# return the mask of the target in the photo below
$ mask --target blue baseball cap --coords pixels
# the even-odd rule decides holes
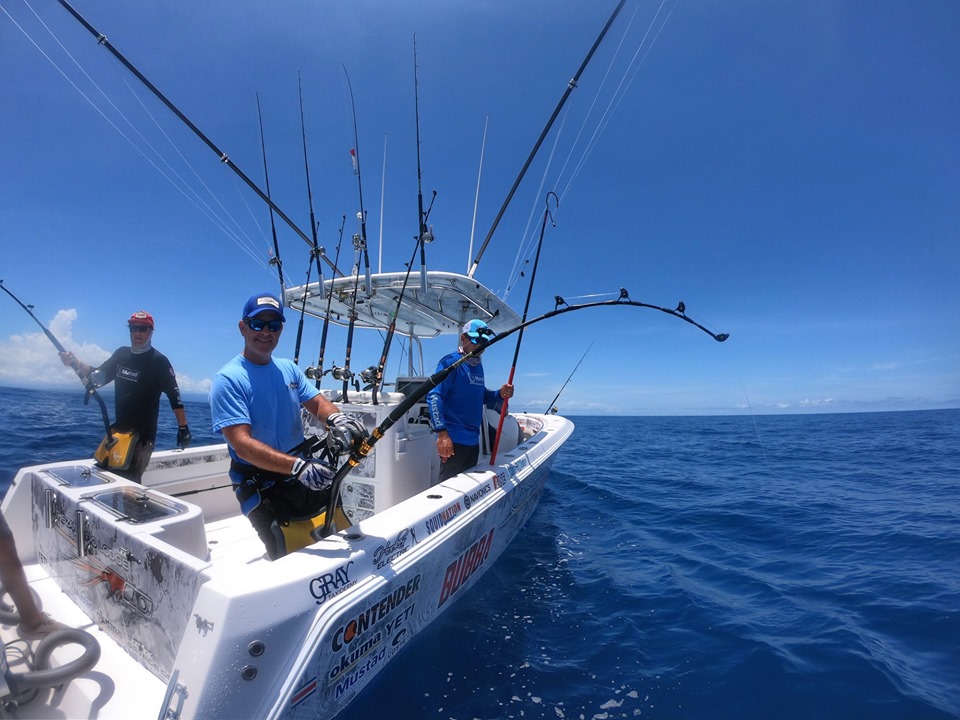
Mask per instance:
[[[262,293],[251,296],[244,306],[242,318],[247,318],[254,317],[263,312],[272,312],[278,314],[281,320],[285,321],[282,303],[276,296],[268,293]]]
[[[471,341],[475,343],[481,342],[488,342],[494,338],[495,334],[484,321],[478,319],[474,319],[467,322],[462,328],[461,332],[469,337]]]

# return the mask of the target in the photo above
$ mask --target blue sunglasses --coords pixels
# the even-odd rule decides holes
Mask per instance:
[[[279,320],[274,320],[266,321],[261,319],[251,318],[244,318],[245,323],[252,331],[259,332],[265,328],[273,333],[279,332],[283,326],[283,321]]]

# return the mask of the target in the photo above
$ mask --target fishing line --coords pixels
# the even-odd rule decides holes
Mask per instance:
[[[556,411],[555,404],[566,387],[571,380],[592,347],[595,341],[592,341],[557,393],[544,412],[545,415]]]
[[[534,236],[531,227],[537,215],[536,208],[540,203],[535,199],[531,205],[527,220],[527,223],[521,236],[522,240],[502,299],[506,300],[514,285],[523,276],[523,269],[530,260],[530,255],[535,251]],[[554,141],[541,177],[537,192],[536,199],[542,196],[542,191],[546,184],[550,169],[569,114],[569,105],[564,111],[558,130],[554,137]]]
[[[145,152],[143,148],[115,122],[104,111],[66,72],[9,13],[5,8],[0,8],[44,58],[117,133],[172,186],[257,263],[268,268],[256,252],[243,242],[241,235],[246,234],[187,160],[156,120],[127,80],[118,73],[117,74],[147,115],[214,200],[218,203],[238,230],[233,230],[166,159],[112,100],[98,83],[86,71],[77,59],[63,44],[54,32],[27,2],[24,2],[37,20],[78,70],[103,99],[153,154],[157,161]],[[180,182],[175,181],[156,161],[163,164]],[[117,69],[112,63],[108,63],[115,73]]]
[[[675,10],[677,3],[673,5],[657,29],[653,38],[648,45],[647,40],[666,1],[664,0],[658,10],[628,66],[624,72],[620,82],[598,122],[588,143],[570,176],[560,193],[560,197],[564,198],[596,146],[601,135],[608,125],[613,115],[648,57],[661,33]],[[637,64],[637,57],[644,48],[647,44],[646,50]],[[625,83],[625,79],[632,70],[633,74]]]
[[[741,378],[739,382],[749,411],[755,435],[758,443],[760,447],[763,460],[765,466],[770,467],[770,462],[766,450],[765,444],[760,434],[759,428],[754,410],[745,386]],[[780,525],[788,551],[792,553],[792,549],[787,531],[781,503],[777,502],[776,505],[780,521]]]
[[[577,87],[577,83],[609,29],[622,9],[626,0],[620,0],[603,27],[575,74],[567,84],[566,89],[538,138],[514,182],[488,232],[468,272],[468,277],[473,277],[484,253],[525,174],[556,119],[573,90]],[[66,0],[58,0],[62,3]]]
[[[567,313],[593,308],[608,307],[636,307],[660,311],[691,324],[718,342],[725,342],[730,336],[726,333],[715,333],[685,314],[685,304],[681,300],[675,310],[643,302],[630,300],[628,292],[622,287],[618,299],[561,307],[559,305],[553,310],[517,325],[496,335],[493,339],[460,357],[450,365],[436,372],[411,391],[406,396],[371,433],[366,439],[354,445],[347,460],[337,469],[332,482],[323,533],[326,537],[332,532],[334,511],[339,500],[340,488],[346,476],[366,458],[389,429],[398,422],[435,387],[441,383],[452,372],[491,346],[526,328]]]
[[[521,320],[521,326],[526,320],[532,295],[548,219],[555,226],[550,210],[550,198],[553,198],[558,207],[560,201],[552,191],[547,194],[537,249]],[[497,429],[491,451],[490,466],[495,465],[496,457],[505,418],[508,412],[509,398],[503,398]],[[522,328],[518,333],[515,350],[507,384],[512,386],[524,332]]]

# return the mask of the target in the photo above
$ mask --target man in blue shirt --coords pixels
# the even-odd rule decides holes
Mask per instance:
[[[210,396],[213,429],[226,439],[231,457],[230,477],[242,511],[248,518],[266,547],[270,560],[283,555],[282,532],[277,524],[288,520],[315,516],[328,505],[334,469],[322,463],[300,457],[294,450],[304,442],[301,406],[329,426],[343,449],[348,449],[354,441],[367,435],[360,420],[344,415],[314,387],[299,368],[291,360],[271,357],[281,335],[285,320],[282,304],[278,298],[267,293],[252,296],[245,304],[239,330],[244,339],[244,350],[220,369],[214,380]]]
[[[469,352],[478,351],[476,355],[458,366],[438,385],[429,391],[426,397],[432,426],[437,435],[437,448],[441,461],[440,482],[476,465],[479,458],[479,444],[484,405],[499,412],[504,400],[514,396],[514,387],[505,383],[498,392],[486,388],[481,360],[482,349],[494,336],[493,331],[482,320],[474,319],[466,323],[461,330],[458,349],[440,360],[436,371],[444,370]]]

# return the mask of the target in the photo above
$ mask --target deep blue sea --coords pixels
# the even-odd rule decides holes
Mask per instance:
[[[619,718],[740,720],[757,718],[934,720],[960,717],[960,410],[776,416],[619,418],[577,417],[577,431],[560,452],[541,503],[524,532],[469,593],[415,640],[340,717],[344,720],[380,719]],[[82,405],[82,394],[0,389],[0,488],[5,488],[20,465],[90,455],[103,433],[96,407]],[[189,403],[187,410],[196,442],[212,440],[205,403]],[[162,406],[160,448],[174,445],[173,415]]]

